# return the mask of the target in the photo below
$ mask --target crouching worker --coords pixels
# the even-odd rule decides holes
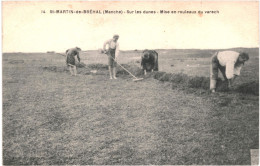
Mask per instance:
[[[108,65],[109,69],[110,79],[117,79],[116,74],[117,58],[119,54],[119,42],[118,44],[119,35],[114,35],[113,38],[106,41],[103,46],[103,53],[104,51],[107,55],[108,57]],[[107,45],[109,46],[107,51],[106,47]]]
[[[143,52],[143,56],[141,58],[141,68],[143,69],[144,73],[145,76],[148,70],[148,72],[153,71],[151,72],[155,71],[158,71],[158,53],[156,51],[152,50],[144,50]]]
[[[216,52],[212,57],[211,61],[210,74],[210,89],[213,94],[216,90],[217,81],[218,75],[218,70],[220,70],[226,82],[227,80],[228,82],[228,88],[231,88],[236,77],[240,75],[240,71],[242,67],[247,60],[249,60],[249,57],[247,53],[240,53],[233,51],[219,51],[221,52]]]
[[[71,75],[77,76],[75,75],[77,75],[76,62],[75,56],[77,56],[78,61],[80,62],[79,51],[80,53],[81,49],[77,47],[73,48],[66,50],[66,63],[69,68]]]

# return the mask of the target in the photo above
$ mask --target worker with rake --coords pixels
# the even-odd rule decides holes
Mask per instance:
[[[219,51],[221,52],[216,52],[212,57],[211,61],[210,74],[210,89],[213,94],[216,90],[217,81],[218,75],[218,70],[220,70],[226,82],[227,81],[228,83],[228,88],[232,88],[233,83],[236,78],[236,77],[240,75],[240,71],[245,62],[249,60],[249,58],[248,54],[243,52],[241,53],[233,51]]]
[[[73,75],[75,76],[77,75],[76,62],[75,56],[77,56],[78,61],[80,62],[79,51],[80,53],[81,49],[77,47],[76,47],[74,48],[73,48],[66,50],[66,63],[69,68],[70,72],[73,77]]]
[[[117,59],[119,52],[119,42],[118,44],[119,35],[114,35],[113,38],[106,41],[105,42],[103,46],[103,52],[107,54],[108,58],[108,65],[109,69],[110,79],[117,79],[116,74]],[[107,51],[106,47],[107,45],[109,46]]]

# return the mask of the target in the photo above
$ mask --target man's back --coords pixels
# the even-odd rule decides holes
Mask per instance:
[[[236,62],[239,56],[239,53],[234,51],[220,51],[217,56],[220,64],[223,66],[226,66],[226,64],[231,62],[234,63]]]

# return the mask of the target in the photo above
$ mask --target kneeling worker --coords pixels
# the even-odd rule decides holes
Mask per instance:
[[[108,65],[109,69],[110,79],[117,79],[116,77],[116,73],[117,59],[119,52],[119,42],[118,44],[119,35],[114,35],[113,38],[106,41],[103,46],[103,52],[105,52],[108,56]],[[106,50],[106,46],[108,45],[109,46],[108,50]]]
[[[212,57],[211,61],[210,74],[210,91],[214,93],[216,89],[217,80],[218,76],[218,69],[220,70],[225,80],[228,81],[228,87],[231,88],[234,81],[236,77],[240,75],[240,71],[242,67],[247,60],[249,60],[249,57],[247,53],[240,53],[233,51],[219,51],[221,52],[216,52]]]

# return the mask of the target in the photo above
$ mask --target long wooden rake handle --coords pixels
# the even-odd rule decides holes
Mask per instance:
[[[136,79],[139,79],[135,76],[129,71],[121,65],[110,55],[109,55],[118,65],[126,71],[132,76]]]

